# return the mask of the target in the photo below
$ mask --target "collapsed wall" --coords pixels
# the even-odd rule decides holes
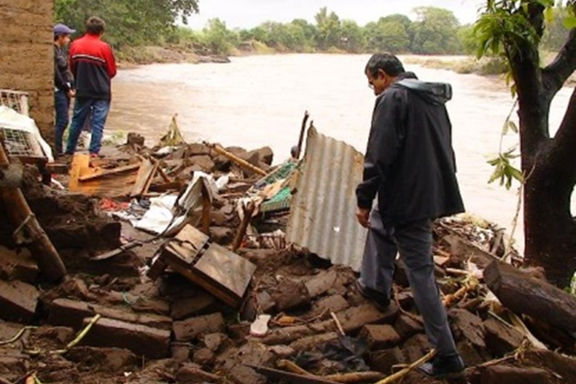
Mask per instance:
[[[53,47],[52,42],[53,0],[0,0],[0,34],[2,38],[0,50],[0,89],[11,89],[29,92],[30,115],[35,120],[44,136],[48,139],[52,137],[53,115]]]

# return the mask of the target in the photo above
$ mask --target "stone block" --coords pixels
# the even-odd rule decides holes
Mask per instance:
[[[95,323],[90,331],[83,340],[83,344],[99,347],[109,347],[126,348],[138,355],[142,355],[152,359],[157,359],[169,356],[170,336],[170,331],[106,318],[101,318]],[[86,325],[91,319],[85,319],[84,324]]]
[[[224,320],[221,313],[216,313],[174,322],[173,327],[174,334],[177,341],[191,341],[196,339],[203,334],[208,334],[218,332],[222,332],[224,329]]]

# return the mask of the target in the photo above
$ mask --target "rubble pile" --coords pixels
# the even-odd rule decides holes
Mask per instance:
[[[397,262],[393,301],[386,309],[362,296],[355,286],[357,275],[351,268],[334,264],[294,244],[286,244],[282,235],[290,212],[282,206],[267,213],[258,208],[286,187],[296,163],[288,162],[272,168],[273,153],[268,147],[254,151],[201,144],[185,144],[149,149],[138,136],[130,135],[127,145],[106,149],[105,159],[92,159],[89,168],[74,173],[76,158],[72,162],[70,174],[58,179],[77,192],[61,191],[41,185],[29,170],[22,189],[33,211],[65,262],[69,274],[61,282],[46,281],[26,243],[18,244],[13,237],[14,228],[3,219],[0,230],[0,383],[56,383],[377,383],[427,355],[430,350],[401,260]],[[576,383],[575,343],[574,298],[546,284],[540,270],[519,270],[499,260],[507,258],[515,263],[520,258],[506,247],[501,229],[464,217],[437,220],[434,228],[436,272],[455,338],[468,368],[458,381],[479,384],[506,383]],[[181,196],[184,222],[176,228],[174,218],[164,223],[164,230],[143,231],[134,227],[152,204],[150,199],[171,191]],[[391,382],[414,383],[441,383],[410,369]],[[191,180],[200,172],[206,174],[196,195]],[[134,190],[142,179],[142,189]],[[146,160],[152,167],[145,171]]]

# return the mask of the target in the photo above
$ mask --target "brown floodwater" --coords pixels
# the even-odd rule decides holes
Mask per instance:
[[[369,56],[355,55],[295,54],[233,57],[230,64],[159,64],[121,70],[113,82],[113,101],[106,131],[137,132],[145,136],[148,145],[154,144],[166,130],[173,114],[177,112],[179,125],[187,141],[207,140],[221,143],[226,146],[236,145],[251,149],[267,145],[274,150],[277,163],[288,157],[290,147],[297,143],[302,117],[307,109],[318,131],[350,143],[362,152],[365,148],[374,98],[362,71]],[[501,128],[514,103],[509,90],[502,78],[457,74],[451,71],[425,68],[415,65],[405,64],[406,69],[414,71],[422,80],[449,82],[453,86],[454,98],[447,104],[453,126],[453,139],[457,157],[459,182],[468,211],[510,228],[517,204],[517,186],[508,191],[496,184],[486,184],[493,169],[485,162],[498,151]],[[550,119],[552,127],[557,127],[561,121],[571,90],[566,88],[558,94],[553,104]],[[505,139],[504,148],[514,145],[518,140],[517,135],[508,135]],[[519,232],[515,238],[522,240]]]

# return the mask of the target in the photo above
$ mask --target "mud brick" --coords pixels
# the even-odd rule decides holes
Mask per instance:
[[[392,347],[398,344],[401,340],[400,336],[392,326],[386,324],[382,325],[377,324],[375,325],[367,325],[362,328],[360,335],[366,341],[368,346],[370,350],[382,349]]]
[[[130,350],[138,355],[142,355],[152,359],[157,359],[169,356],[170,336],[170,331],[106,318],[100,318],[93,326],[84,339],[83,343],[89,345],[99,347],[108,347],[125,348]],[[88,318],[84,320],[84,326],[91,320]]]
[[[138,324],[161,329],[170,330],[172,326],[172,320],[168,317],[156,314],[134,313],[123,310],[85,302],[67,299],[56,299],[50,304],[48,322],[54,325],[63,325],[78,329],[82,327],[83,321],[86,317],[93,317],[96,313],[108,318]]]
[[[0,278],[7,280],[18,280],[29,283],[35,282],[39,273],[39,269],[37,264],[33,259],[29,251],[25,250],[19,253],[1,246],[0,247]]]
[[[449,311],[449,316],[452,330],[454,334],[454,338],[457,340],[462,340],[464,339],[470,341],[475,346],[481,349],[486,349],[485,339],[484,341],[485,331],[481,318],[464,309],[455,308]]]
[[[331,341],[338,339],[338,333],[334,332],[331,332],[322,334],[303,337],[291,343],[289,347],[297,351],[301,351],[302,352],[307,351]]]
[[[516,349],[520,345],[523,340],[523,335],[515,329],[507,326],[493,318],[489,318],[483,323],[486,331],[486,335],[485,340],[488,348],[494,356],[501,356]]]
[[[200,293],[193,297],[178,299],[171,304],[171,309],[170,313],[172,318],[178,320],[184,319],[188,317],[205,313],[208,309],[212,308],[213,309],[217,301],[215,297],[207,293]]]
[[[29,323],[34,316],[36,309],[39,296],[39,292],[34,286],[18,281],[7,282],[0,280],[0,317],[6,320],[22,323]]]
[[[505,365],[495,365],[487,368],[483,373],[480,382],[482,384],[498,384],[502,383],[511,384],[545,384],[549,382],[547,371],[543,369],[530,367],[516,367]]]
[[[407,361],[412,362],[417,360],[423,356],[428,352],[431,347],[426,336],[423,334],[417,334],[409,339],[402,345],[401,349]]]
[[[238,365],[230,370],[229,376],[233,383],[238,384],[263,384],[267,383],[267,378],[257,373],[252,368],[241,365]]]
[[[194,340],[203,334],[206,334],[224,331],[224,320],[221,313],[212,314],[196,317],[181,321],[174,322],[173,329],[176,340],[181,341],[189,341]]]
[[[339,295],[333,295],[321,299],[316,302],[313,309],[308,316],[317,316],[331,312],[337,313],[346,309],[351,305],[348,302],[343,296]]]
[[[406,315],[401,314],[397,319],[394,325],[395,329],[401,337],[402,339],[406,339],[418,333],[424,333],[424,328],[422,324],[414,319]]]
[[[392,367],[395,365],[405,363],[406,361],[402,352],[399,347],[395,347],[390,349],[380,350],[369,353],[368,358],[368,364],[372,370],[378,371],[383,373],[388,374],[392,373]]]
[[[289,279],[284,279],[278,286],[276,291],[271,295],[273,300],[276,304],[278,311],[288,311],[288,310],[309,308],[311,301],[308,291],[304,284],[305,283],[293,281]]]
[[[325,293],[335,284],[338,274],[336,270],[332,269],[327,271],[323,271],[313,277],[305,283],[307,289],[311,298],[314,298],[321,295]]]
[[[398,308],[395,304],[391,304],[383,313],[370,303],[355,307],[349,308],[347,310],[337,313],[338,318],[346,332],[352,332],[359,329],[366,324],[377,323],[392,323],[398,314]]]

